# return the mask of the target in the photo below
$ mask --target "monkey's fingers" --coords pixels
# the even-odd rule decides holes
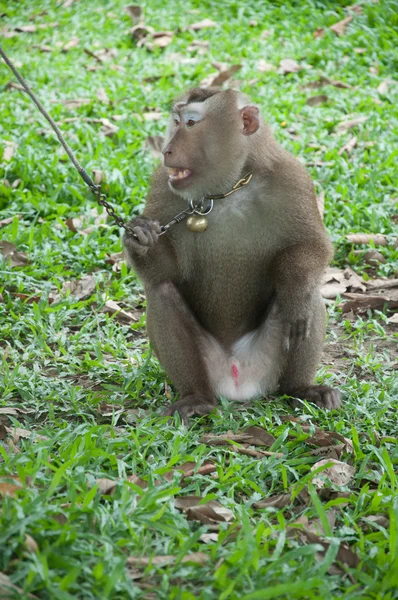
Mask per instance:
[[[339,408],[341,401],[341,395],[339,390],[331,388],[325,385],[313,385],[301,390],[294,395],[298,398],[304,399],[318,406],[318,407],[330,410]],[[293,400],[293,406],[297,407],[300,403]]]
[[[125,236],[124,241],[125,246],[128,251],[133,254],[137,254],[139,256],[144,256],[148,251],[149,247],[145,245],[143,245],[136,239],[132,236],[131,235],[129,236]]]

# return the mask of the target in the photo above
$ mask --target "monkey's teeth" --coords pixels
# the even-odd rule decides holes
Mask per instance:
[[[169,175],[171,179],[182,179],[189,176],[191,172],[189,169],[171,168],[169,168]]]

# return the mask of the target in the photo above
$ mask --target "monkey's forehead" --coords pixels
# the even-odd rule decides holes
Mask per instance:
[[[189,112],[194,112],[200,115],[202,115],[206,112],[207,106],[205,102],[197,103],[199,102],[193,102],[187,103],[189,102],[178,101],[180,102],[175,103],[173,107],[174,112],[184,113]]]

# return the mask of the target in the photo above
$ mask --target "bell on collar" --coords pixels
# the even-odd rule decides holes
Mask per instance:
[[[194,232],[200,233],[206,231],[206,230],[208,226],[208,221],[207,217],[192,215],[188,217],[186,221],[186,225],[189,231]]]

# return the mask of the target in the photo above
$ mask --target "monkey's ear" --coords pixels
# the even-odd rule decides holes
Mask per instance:
[[[254,133],[258,130],[260,125],[259,114],[259,109],[255,106],[244,106],[240,111],[243,124],[243,135],[250,135]]]

